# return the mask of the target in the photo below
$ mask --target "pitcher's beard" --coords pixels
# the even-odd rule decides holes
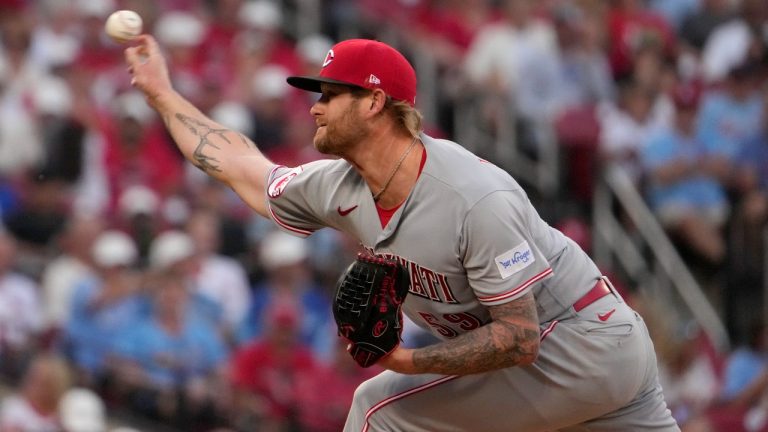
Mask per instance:
[[[344,120],[337,123],[326,125],[322,134],[320,130],[317,131],[313,141],[314,146],[320,153],[328,155],[343,157],[348,151],[354,147],[369,134],[368,128],[362,122],[358,120],[354,114],[344,116]]]
[[[322,128],[317,129],[313,142],[316,148],[320,153],[334,156],[343,157],[370,133],[368,127],[362,120],[357,111],[359,100],[350,104],[344,112],[339,116],[337,120],[329,122]]]

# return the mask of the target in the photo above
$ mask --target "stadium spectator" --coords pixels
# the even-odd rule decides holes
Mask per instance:
[[[0,373],[12,382],[16,381],[29,360],[34,354],[38,346],[38,337],[43,329],[43,312],[39,295],[39,287],[35,281],[15,270],[18,257],[16,240],[7,233],[0,232],[0,330]]]
[[[58,255],[48,262],[42,274],[41,284],[47,329],[56,335],[70,319],[70,307],[76,288],[80,282],[93,276],[94,268],[94,261],[91,251],[95,241],[104,229],[105,222],[99,217],[72,215],[59,236],[57,244]]]
[[[578,54],[587,52],[581,49],[579,40],[581,35],[579,26],[583,19],[581,10],[573,5],[564,4],[553,11],[553,27],[556,44],[553,49],[541,51],[538,55],[530,55],[517,66],[521,81],[514,91],[514,98],[519,116],[527,123],[534,125],[548,124],[567,106],[580,103],[581,96],[591,100],[591,96],[582,95],[589,92],[588,87],[592,84],[590,75],[599,74],[601,65],[599,59],[577,59]],[[610,83],[610,75],[603,75],[602,78],[609,78],[606,82]]]
[[[617,103],[605,102],[598,107],[597,114],[599,126],[599,153],[602,160],[613,162],[622,168],[632,181],[639,185],[642,180],[642,169],[640,161],[640,155],[644,145],[653,133],[668,124],[670,112],[664,100],[633,82],[625,82],[619,88],[619,93]]]
[[[545,138],[547,130],[538,117],[546,114],[556,94],[547,86],[552,82],[545,70],[537,71],[540,66],[558,54],[554,29],[550,22],[536,15],[536,2],[529,0],[505,0],[501,6],[503,20],[491,23],[478,31],[463,60],[463,70],[468,84],[464,91],[470,90],[469,96],[478,96],[482,123],[495,134],[503,135],[505,130],[510,131],[505,138],[520,143],[520,147],[531,154],[537,154],[540,146]]]
[[[195,245],[198,264],[198,268],[193,278],[198,293],[217,304],[223,313],[226,329],[227,340],[234,342],[234,338],[244,319],[251,303],[251,291],[249,282],[242,264],[233,258],[225,256],[219,253],[220,242],[221,220],[220,215],[213,210],[201,210],[193,212],[186,224],[189,235]]]
[[[563,106],[573,106],[595,104],[603,101],[612,100],[615,96],[615,85],[611,77],[610,66],[606,55],[602,50],[600,38],[600,24],[597,17],[588,13],[583,9],[570,2],[564,2],[552,10],[552,15],[558,48],[559,68],[558,79],[561,83],[559,89],[564,93],[563,100]]]
[[[331,362],[327,364],[320,363],[314,369],[298,374],[296,384],[296,394],[297,420],[302,432],[333,432],[342,430],[350,407],[355,389],[364,381],[378,374],[382,370],[375,367],[365,369],[359,368],[347,352],[347,341],[339,337],[336,342],[336,348]]]
[[[698,125],[698,135],[709,151],[716,153],[724,162],[733,166],[736,158],[746,140],[758,134],[761,128],[762,116],[762,101],[757,89],[758,78],[756,66],[752,64],[743,64],[731,69],[721,89],[713,90],[706,94],[699,112]],[[729,189],[733,188],[733,179],[728,179],[725,184]]]
[[[616,97],[616,85],[612,78],[610,66],[602,42],[602,21],[599,15],[588,8],[579,8],[568,2],[564,2],[552,12],[559,47],[560,75],[558,89],[563,95],[563,100],[567,102],[551,123],[560,146],[564,169],[567,174],[567,192],[575,200],[587,201],[591,199],[595,166],[598,161],[596,155],[599,142],[600,127],[597,116],[597,107],[613,102]]]
[[[170,267],[164,267],[153,273],[148,288],[151,293],[151,315],[129,327],[124,328],[120,337],[116,340],[114,372],[130,406],[149,417],[185,430],[204,430],[215,425],[227,397],[222,391],[225,362],[228,352],[217,328],[206,318],[194,313],[185,275]]]
[[[297,305],[285,302],[278,305],[273,305],[261,315],[263,330],[263,334],[234,352],[231,365],[231,380],[234,391],[235,423],[239,425],[243,423],[258,422],[260,430],[286,430],[297,425],[298,382],[303,374],[315,374],[316,361],[308,346],[301,341],[301,312]]]
[[[113,117],[105,117],[102,126],[102,132],[106,143],[103,161],[111,196],[113,197],[112,210],[123,193],[133,186],[141,185],[150,189],[162,199],[181,189],[182,180],[181,159],[177,151],[172,148],[155,115],[146,104],[142,96],[131,91],[116,96],[113,103]]]
[[[149,272],[172,272],[180,277],[182,283],[187,287],[189,299],[188,304],[189,312],[197,317],[202,318],[215,327],[220,336],[225,340],[228,335],[228,327],[221,304],[207,296],[203,295],[197,285],[196,279],[200,269],[200,258],[197,254],[197,248],[191,236],[185,231],[172,229],[163,232],[155,237],[150,247],[149,256]]]
[[[487,91],[491,94],[498,93],[506,96],[512,101],[517,101],[515,96],[521,86],[526,85],[524,73],[532,62],[545,55],[555,55],[556,45],[555,34],[551,24],[535,16],[534,11],[535,3],[531,0],[504,0],[502,8],[504,20],[490,24],[478,31],[464,58],[464,70],[470,80],[474,85]]]
[[[659,51],[652,48],[645,47],[637,50],[634,57],[634,61],[635,65],[632,71],[629,79],[651,95],[658,101],[666,102],[669,111],[664,114],[670,115],[672,110],[671,105],[667,99],[667,93],[671,93],[674,88],[683,77],[678,78],[678,71],[674,64],[666,60]],[[686,77],[686,81],[692,79]]]
[[[73,296],[68,320],[64,333],[63,348],[74,365],[78,384],[103,390],[109,389],[110,384],[110,372],[108,366],[114,353],[115,347],[125,329],[134,327],[146,309],[145,303],[140,294],[140,277],[134,268],[137,258],[137,250],[134,242],[128,235],[118,231],[108,230],[99,235],[92,247],[92,258],[97,269],[94,277],[83,281],[78,285]]]
[[[7,432],[60,432],[59,405],[71,383],[71,378],[67,363],[63,359],[50,354],[40,354],[35,356],[24,373],[19,388],[4,396],[0,405],[0,431]]]
[[[728,202],[722,185],[727,173],[697,136],[695,124],[699,99],[698,90],[691,86],[680,86],[673,95],[676,111],[672,125],[662,129],[650,137],[641,152],[641,160],[646,176],[648,202],[662,224],[668,231],[710,264],[720,265],[725,257],[725,241],[722,229],[728,215]]]
[[[253,300],[248,314],[239,334],[239,340],[243,343],[256,339],[262,339],[266,337],[265,317],[269,311],[285,305],[295,305],[299,308],[297,325],[300,342],[310,348],[319,359],[329,359],[334,350],[336,329],[331,314],[329,293],[314,282],[307,260],[308,253],[306,241],[279,231],[273,231],[262,240],[260,247],[260,258],[266,272],[263,282],[254,287]]]

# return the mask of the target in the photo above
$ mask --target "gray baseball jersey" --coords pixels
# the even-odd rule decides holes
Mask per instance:
[[[343,160],[323,160],[293,168],[275,167],[267,182],[268,207],[274,221],[283,229],[304,237],[323,227],[332,227],[356,237],[367,250],[399,259],[410,270],[411,288],[403,309],[410,319],[442,339],[449,339],[490,322],[488,307],[516,299],[531,289],[536,299],[543,337],[537,361],[531,367],[519,367],[483,374],[455,377],[383,373],[365,384],[357,391],[345,430],[445,431],[449,430],[518,431],[550,430],[581,424],[612,412],[610,427],[578,430],[635,430],[628,422],[655,422],[660,430],[678,430],[663,402],[655,373],[655,355],[640,318],[615,295],[605,297],[576,314],[572,305],[593,288],[602,275],[592,261],[576,244],[542,220],[517,182],[506,172],[451,142],[422,135],[427,160],[411,193],[383,229],[368,186],[351,165]],[[557,324],[583,325],[587,322],[605,327],[601,331],[628,339],[620,343],[629,363],[615,364],[615,346],[595,347],[586,331],[557,330]],[[592,388],[607,394],[601,376],[624,385],[632,379],[643,381],[622,389],[624,397],[599,403],[592,395],[580,399],[579,394]],[[616,412],[631,401],[648,408],[615,418]],[[622,381],[621,375],[636,373],[628,365],[642,359],[641,372]],[[609,312],[610,324],[595,317]],[[598,361],[579,368],[580,360]],[[569,407],[558,406],[557,396]],[[606,310],[591,310],[602,304]]]

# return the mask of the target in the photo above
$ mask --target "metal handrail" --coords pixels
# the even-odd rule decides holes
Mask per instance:
[[[531,125],[536,132],[535,157],[523,150],[523,145],[532,145],[519,141],[517,126],[518,120],[516,111],[510,99],[504,95],[492,94],[472,94],[454,106],[454,123],[456,140],[469,149],[487,158],[529,185],[543,198],[552,198],[558,193],[560,178],[560,156],[559,147],[552,125],[543,121]],[[487,103],[492,104],[497,118],[495,128],[491,131],[483,129],[480,125],[482,106]]]
[[[610,262],[613,258],[617,258],[633,280],[641,284],[643,289],[656,296],[664,296],[666,301],[674,301],[670,293],[659,288],[664,282],[676,291],[690,315],[695,319],[720,352],[725,352],[729,349],[730,341],[725,325],[664,230],[648,207],[629,176],[618,165],[608,164],[599,176],[596,186],[593,204],[594,230],[594,252],[596,259],[604,259]],[[631,241],[629,232],[614,213],[614,203],[618,203],[624,213],[629,219],[639,235]],[[645,258],[641,250],[649,250],[649,257]],[[637,242],[648,247],[641,249]]]

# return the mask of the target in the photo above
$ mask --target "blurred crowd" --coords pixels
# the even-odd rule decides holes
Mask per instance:
[[[184,161],[158,118],[131,86],[120,46],[103,34],[104,19],[115,9],[135,9],[166,54],[176,89],[217,122],[247,134],[276,164],[298,165],[321,157],[311,145],[315,125],[308,111],[316,96],[287,87],[286,76],[316,73],[333,42],[346,37],[378,37],[402,49],[434,92],[425,92],[417,104],[430,107],[427,128],[431,135],[453,138],[468,126],[456,115],[463,104],[474,104],[480,117],[471,125],[495,133],[503,128],[500,112],[513,112],[515,137],[531,155],[552,135],[562,155],[562,179],[557,199],[574,203],[575,211],[552,215],[552,221],[588,249],[592,182],[603,163],[617,163],[631,179],[698,277],[729,327],[736,345],[731,353],[715,352],[695,324],[669,326],[659,308],[638,305],[655,331],[667,400],[685,431],[768,431],[768,333],[763,322],[764,227],[768,213],[768,9],[766,0],[312,0],[0,0],[0,375],[8,390],[0,406],[0,432],[105,432],[116,417],[145,430],[223,431],[339,431],[356,386],[379,370],[357,368],[337,336],[329,305],[336,279],[359,247],[343,235],[324,230],[303,241],[280,232],[249,210],[233,193]],[[432,342],[429,335],[409,326],[404,342],[415,346]]]

